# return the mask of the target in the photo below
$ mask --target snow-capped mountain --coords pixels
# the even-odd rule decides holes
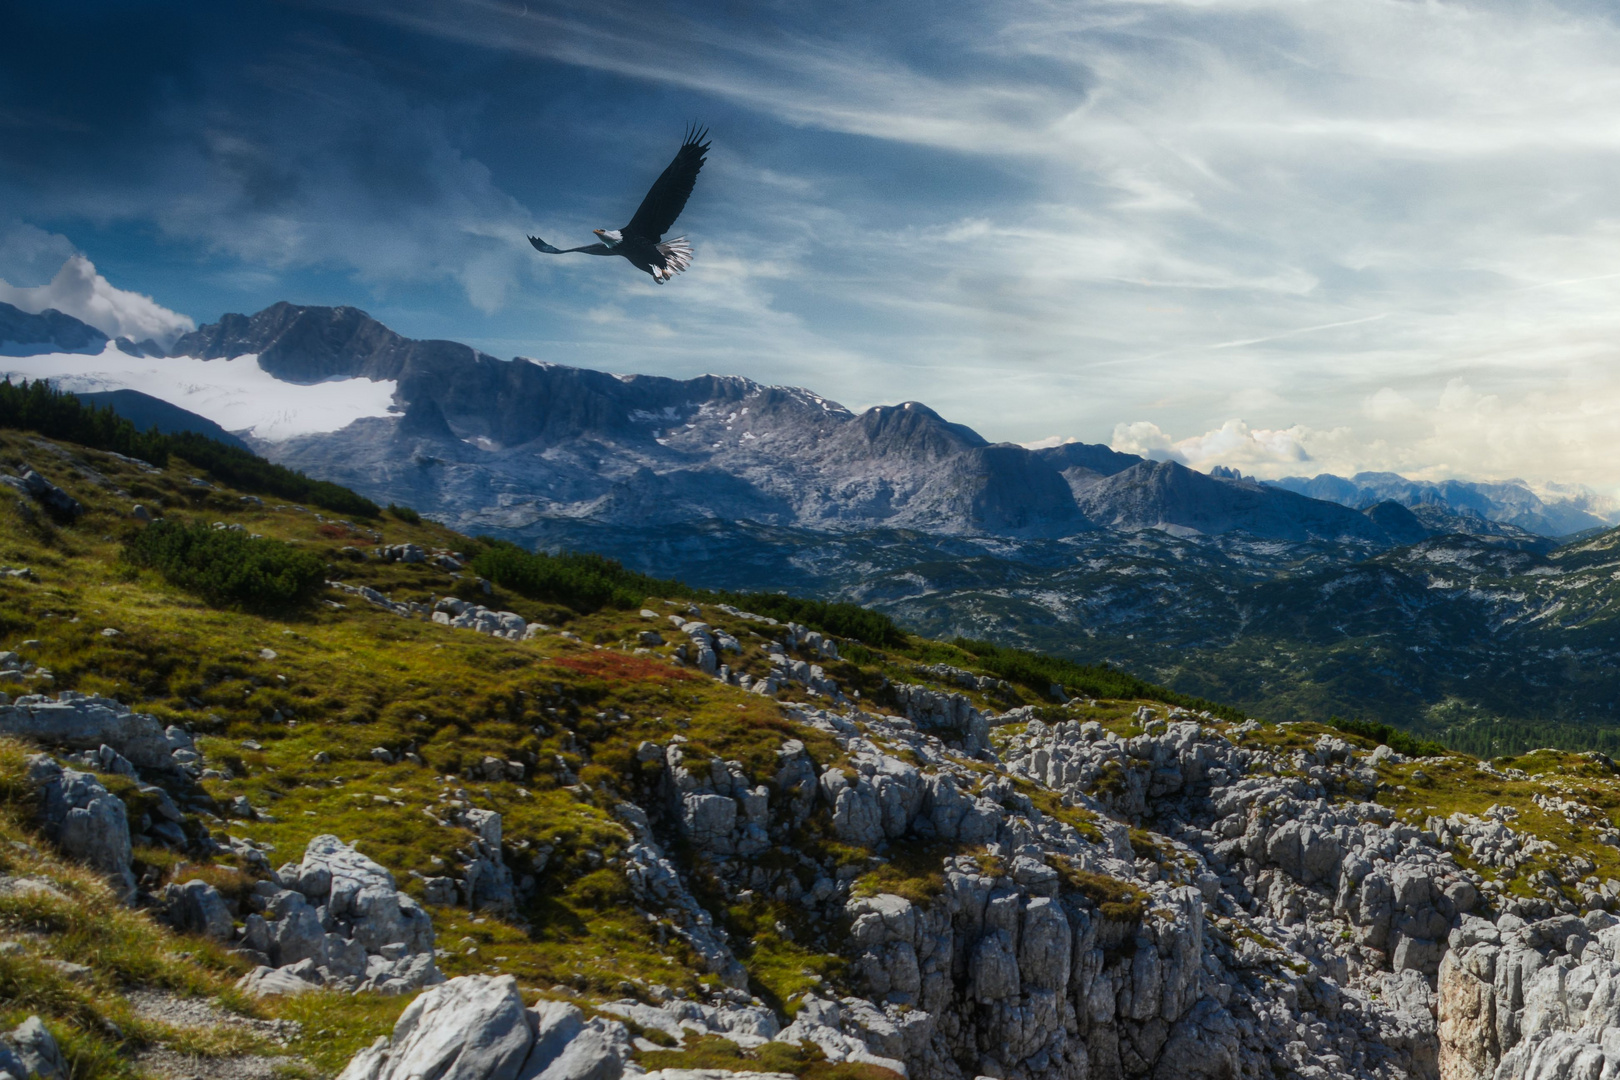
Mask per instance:
[[[1556,534],[1601,521],[1586,511],[1545,502],[1518,485],[1415,485],[1382,476],[1259,484],[1233,473],[1205,474],[1084,443],[1033,449],[990,442],[915,401],[855,413],[813,391],[718,375],[686,380],[602,372],[526,359],[502,360],[455,342],[406,339],[358,309],[276,304],[252,316],[234,314],[179,337],[170,350],[118,340],[55,310],[32,315],[0,303],[1,370],[13,376],[44,377],[75,391],[133,390],[171,403],[240,434],[269,458],[348,485],[378,500],[406,502],[464,530],[542,542],[571,520],[640,528],[711,519],[835,531],[883,528],[1018,538],[1157,528],[1181,535],[1244,534],[1263,539],[1341,541],[1365,554],[1447,532]]]
[[[383,500],[403,501],[462,529],[538,541],[558,521],[581,520],[640,527],[717,518],[823,530],[901,528],[961,535],[1061,536],[1099,529],[1161,528],[1190,533],[1242,531],[1279,540],[1340,539],[1378,549],[1407,541],[1365,514],[1331,503],[1077,443],[1037,451],[988,441],[917,402],[873,408],[858,415],[813,391],[718,375],[686,380],[599,372],[527,359],[501,360],[454,342],[408,340],[355,308],[302,307],[282,302],[251,316],[231,315],[181,337],[162,360],[57,353],[36,359],[32,374],[54,374],[71,388],[106,388],[121,377],[130,386],[169,400],[242,432],[267,456]]]

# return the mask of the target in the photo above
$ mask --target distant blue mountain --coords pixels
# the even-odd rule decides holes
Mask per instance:
[[[251,449],[247,444],[215,422],[158,398],[130,389],[121,389],[111,391],[75,392],[75,396],[86,403],[101,407],[108,407],[143,431],[155,427],[163,433],[194,432],[243,449]]]
[[[1570,501],[1545,502],[1521,480],[1494,483],[1451,480],[1439,482],[1411,480],[1391,472],[1362,472],[1348,478],[1323,473],[1311,478],[1291,477],[1261,483],[1306,496],[1364,510],[1384,502],[1392,502],[1416,511],[1436,511],[1505,524],[1542,536],[1559,537],[1616,524]]]

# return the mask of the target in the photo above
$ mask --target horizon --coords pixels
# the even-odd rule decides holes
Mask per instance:
[[[329,379],[312,386],[285,382],[255,367],[251,373],[227,367],[228,377],[202,382],[187,378],[188,372],[164,371],[143,361],[182,358],[185,353],[127,353],[117,347],[118,340],[170,350],[186,333],[207,328],[230,316],[251,317],[262,312],[229,312],[206,324],[160,307],[149,297],[112,286],[82,254],[75,253],[50,284],[33,289],[9,288],[0,281],[0,303],[33,314],[55,310],[103,332],[109,339],[101,354],[68,353],[0,357],[0,377],[45,378],[59,389],[80,393],[127,388],[184,408],[237,434],[274,444],[303,435],[335,431],[360,418],[390,415],[395,383],[354,378]],[[1568,502],[1610,522],[1620,520],[1620,501],[1588,486],[1549,482],[1537,484],[1520,477],[1447,477],[1432,479],[1385,470],[1362,470],[1344,474],[1307,470],[1292,474],[1276,470],[1267,475],[1245,473],[1217,458],[1191,462],[1170,447],[1126,448],[1118,445],[1114,443],[1090,443],[1073,436],[1000,443],[1035,450],[1078,444],[1103,446],[1155,463],[1174,463],[1209,475],[1236,474],[1235,478],[1273,484],[1296,480],[1341,479],[1354,482],[1382,478],[1441,486],[1451,482],[1482,487],[1520,487],[1550,505]],[[950,423],[958,423],[917,398],[871,403],[853,409],[812,387],[762,382],[734,373],[711,371],[692,376],[606,370],[526,356],[494,357],[497,361],[598,371],[616,378],[741,378],[759,385],[802,392],[858,415],[875,408],[918,404]],[[371,314],[353,305],[296,305],[278,300],[271,308],[285,305],[354,310],[375,321]],[[270,420],[263,419],[265,398],[275,398],[278,410]],[[145,331],[158,340],[134,341]],[[108,367],[102,358],[112,357],[120,367]],[[17,366],[33,360],[33,373]]]
[[[1620,475],[1598,452],[1617,427],[1620,266],[1614,197],[1600,181],[1620,144],[1607,115],[1620,27],[1612,13],[1576,3],[1521,10],[1492,5],[1095,4],[1059,16],[1037,5],[941,9],[924,32],[893,40],[905,12],[849,10],[747,18],[719,8],[652,16],[636,4],[398,4],[382,12],[340,1],[295,8],[156,6],[137,19],[118,6],[24,12],[4,45],[13,137],[0,152],[0,300],[39,302],[76,254],[100,270],[88,295],[125,297],[123,316],[161,332],[282,301],[361,307],[403,335],[459,340],[495,356],[686,378],[709,371],[811,389],[856,409],[914,399],[998,442],[1073,440],[1265,478],[1390,471],[1414,479],[1583,485],[1614,498]],[[572,245],[625,218],[695,116],[714,130],[710,161],[678,226],[699,250],[694,268],[660,289],[615,260],[544,259],[527,248],[526,231]]]

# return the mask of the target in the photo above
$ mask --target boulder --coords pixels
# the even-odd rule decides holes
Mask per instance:
[[[399,1018],[391,1038],[381,1039],[354,1057],[338,1080],[408,1080],[423,1077],[454,1080],[619,1080],[629,1049],[629,1034],[622,1024],[598,1018],[587,1023],[578,1009],[565,1003],[542,1002],[532,1011],[525,1009],[515,980],[510,976],[463,976],[435,987],[418,997]]]
[[[12,1071],[7,1056],[21,1069],[13,1073],[21,1080],[25,1077],[37,1077],[41,1080],[69,1080],[72,1072],[56,1041],[39,1016],[35,1015],[27,1018],[15,1029],[0,1038],[0,1070]]]
[[[434,962],[434,937],[431,918],[412,898],[396,889],[391,872],[329,834],[312,838],[300,865],[284,867],[278,876],[296,888],[277,890],[268,882],[264,910],[270,921],[251,915],[243,931],[242,948],[265,954],[282,973],[293,968],[304,981],[317,981],[337,989],[399,994],[444,982]],[[249,982],[255,987],[262,983],[271,989],[254,992],[287,992],[284,981],[257,976]]]
[[[215,887],[201,880],[194,879],[178,885],[172,884],[166,887],[163,899],[170,923],[183,932],[194,933],[219,942],[230,941],[234,931],[233,920],[223,898]]]
[[[79,517],[84,511],[83,505],[65,491],[42,476],[25,463],[17,468],[18,478],[0,477],[7,485],[30,496],[57,517],[70,519]]]
[[[294,995],[320,988],[319,984],[301,977],[305,969],[291,967],[281,969],[260,965],[237,981],[236,990],[253,997]]]
[[[122,801],[108,792],[92,774],[62,768],[47,755],[35,755],[29,759],[29,780],[40,790],[43,832],[70,858],[81,860],[106,875],[121,899],[132,904],[137,887],[131,867],[132,849],[126,809]]]

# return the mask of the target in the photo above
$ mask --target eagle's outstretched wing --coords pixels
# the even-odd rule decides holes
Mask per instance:
[[[559,249],[547,243],[537,236],[528,236],[529,241],[534,248],[540,252],[552,254],[571,253],[584,253],[600,255],[613,254],[607,244],[600,243],[568,249]]]
[[[632,218],[622,231],[626,235],[634,234],[655,243],[669,230],[683,209],[692,192],[696,178],[703,165],[708,148],[707,129],[699,129],[689,128],[684,141],[674,158],[652,186]]]

